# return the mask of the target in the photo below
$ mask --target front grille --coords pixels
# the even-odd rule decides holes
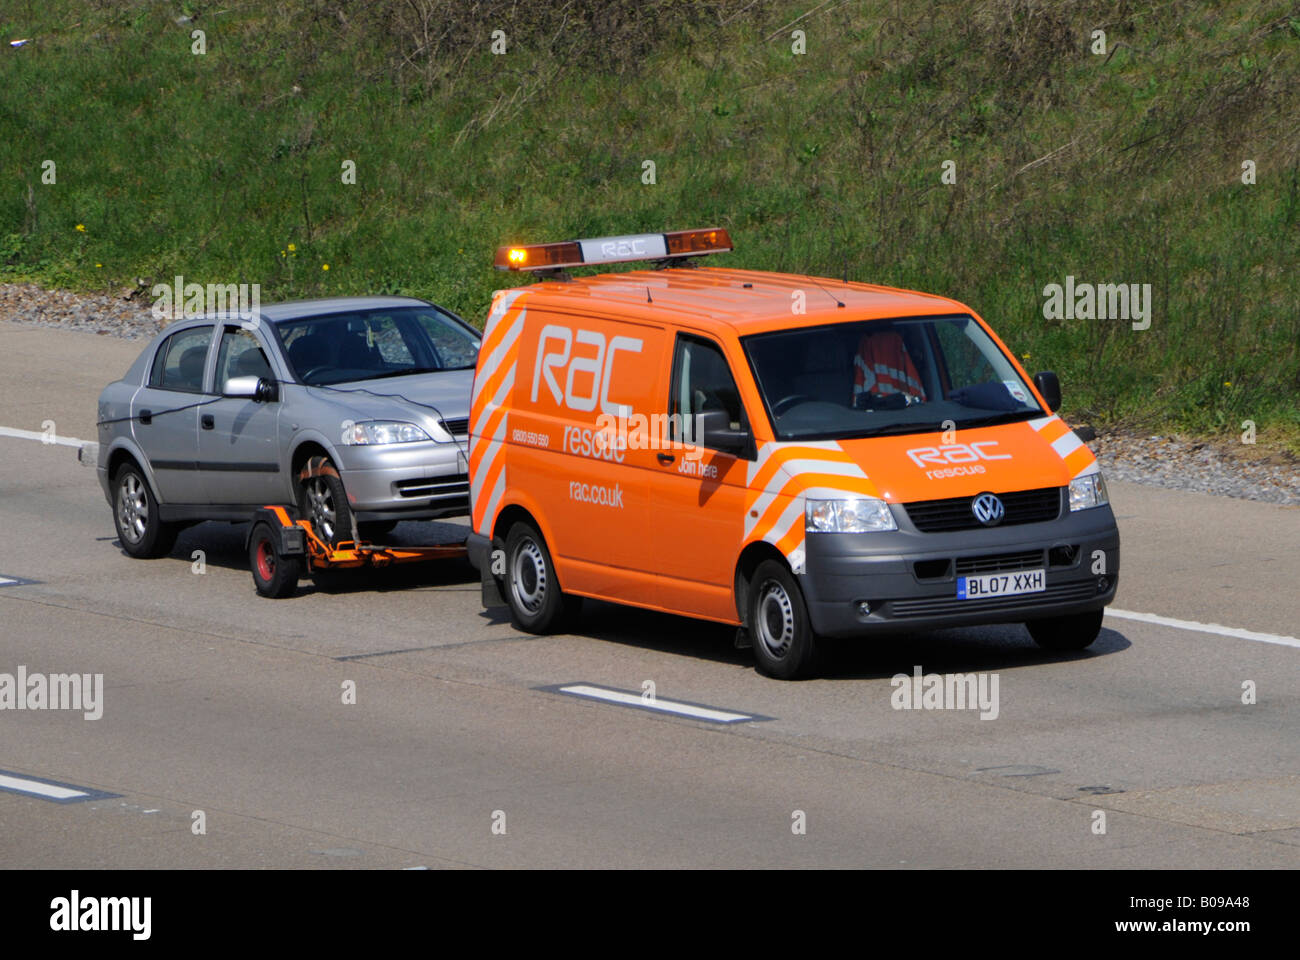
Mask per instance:
[[[441,421],[444,428],[451,434],[458,437],[468,433],[469,423],[469,418],[457,418],[455,419],[445,419]]]
[[[1005,609],[1019,611],[1043,605],[1091,599],[1099,594],[1094,580],[1051,586],[1041,592],[976,600],[959,600],[953,595],[949,595],[911,600],[890,601],[886,605],[885,616],[899,619],[917,618]]]
[[[400,496],[408,498],[439,498],[468,497],[468,474],[454,476],[403,480],[395,482],[394,486]]]
[[[972,496],[947,499],[915,502],[903,505],[911,522],[922,532],[941,532],[969,529],[977,529],[982,527],[971,511]],[[1005,514],[999,526],[1007,526],[1055,520],[1060,515],[1063,487],[1045,488],[997,494],[1005,509]]]
[[[1044,566],[1042,550],[1033,550],[1011,553],[974,557],[959,558],[956,562],[956,572],[957,576],[1008,572],[1040,568]]]

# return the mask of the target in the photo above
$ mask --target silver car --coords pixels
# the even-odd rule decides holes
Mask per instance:
[[[122,548],[133,557],[156,557],[169,553],[180,528],[205,520],[247,521],[264,504],[296,504],[322,538],[330,543],[381,536],[400,520],[429,519],[465,513],[468,501],[466,445],[471,384],[480,340],[478,331],[453,314],[426,301],[403,297],[364,297],[264,305],[248,320],[222,315],[180,320],[160,332],[121,379],[104,388],[98,403],[98,476],[113,513]]]

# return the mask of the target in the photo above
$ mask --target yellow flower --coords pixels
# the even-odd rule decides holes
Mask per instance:
[[[328,264],[323,262],[322,266],[322,270],[327,272],[330,268]]]
[[[1230,381],[1225,381],[1222,386],[1229,387],[1232,385]]]
[[[286,254],[284,250],[281,251],[281,256],[285,258]]]
[[[290,253],[296,251],[296,247],[294,243],[289,243],[287,248]]]
[[[85,228],[84,224],[77,224],[75,228],[78,232],[85,232]]]
[[[96,263],[96,268],[102,268],[102,263]]]

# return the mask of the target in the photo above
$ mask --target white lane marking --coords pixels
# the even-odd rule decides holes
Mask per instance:
[[[0,577],[0,586],[17,583],[19,582],[17,580],[1,576]]]
[[[1181,629],[1286,646],[1300,648],[1300,638],[1252,631],[1210,623],[1203,623],[1160,616],[1146,613],[1106,608],[1105,615],[1177,628]]]
[[[50,444],[64,445],[78,448],[89,442],[83,440],[55,435],[52,441],[44,432],[30,431],[7,427],[0,427],[0,437],[7,437],[40,441]]]
[[[90,796],[86,791],[67,788],[18,777],[0,774],[0,788],[57,800],[66,800],[78,797]]]
[[[576,684],[559,687],[560,692],[582,697],[603,700],[621,705],[632,706],[707,720],[720,723],[730,723],[755,719],[749,715],[656,698],[652,700],[643,700],[642,694],[596,687],[583,684]]]

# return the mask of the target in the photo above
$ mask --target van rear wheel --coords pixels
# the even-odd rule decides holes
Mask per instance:
[[[787,566],[775,560],[766,560],[758,566],[749,584],[747,622],[758,667],[761,672],[779,679],[797,679],[809,675],[816,663],[817,646],[800,587]]]
[[[509,530],[506,540],[506,558],[505,595],[514,625],[525,632],[540,634],[552,632],[574,617],[581,606],[581,597],[563,595],[545,539],[530,522],[517,522]]]

